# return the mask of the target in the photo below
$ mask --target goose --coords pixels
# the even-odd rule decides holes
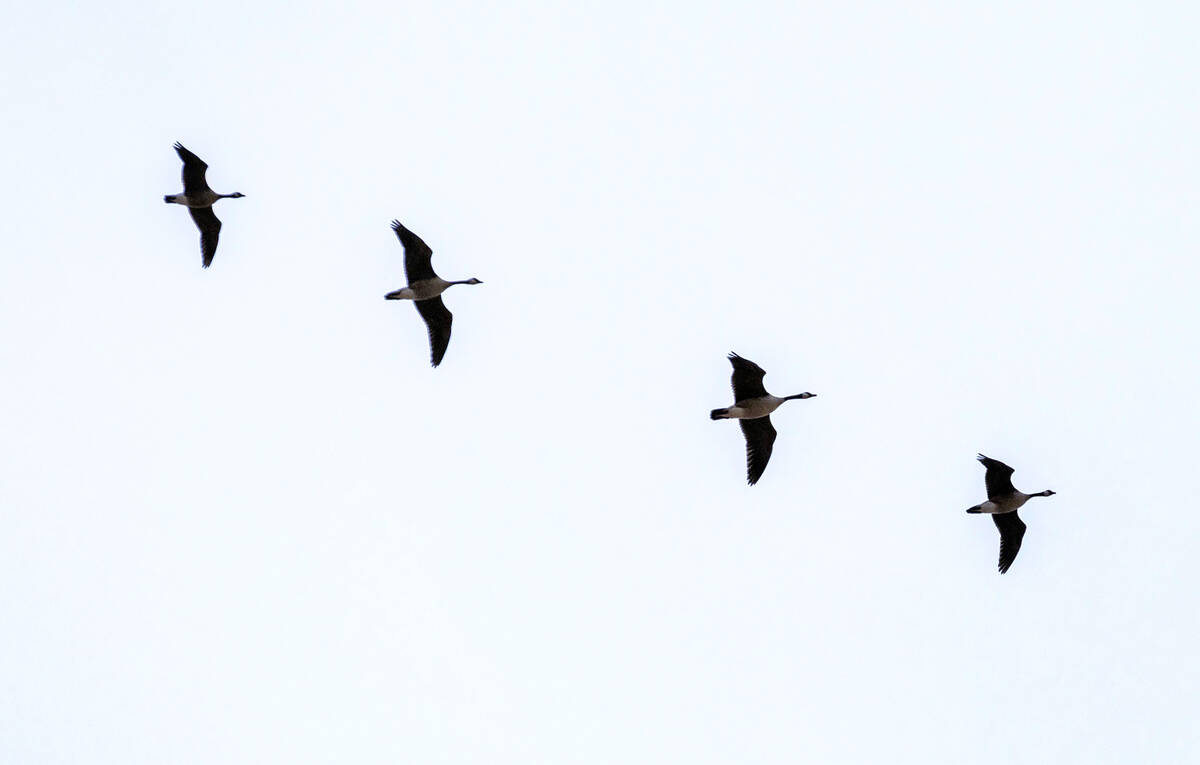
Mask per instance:
[[[239,192],[228,194],[219,194],[210,189],[205,179],[207,164],[177,141],[174,148],[183,162],[182,177],[185,193],[165,196],[163,201],[186,206],[201,234],[202,266],[208,269],[214,257],[222,224],[213,211],[212,206],[217,200],[225,198],[241,198],[246,196]]]
[[[783,397],[772,396],[766,392],[762,381],[766,371],[754,363],[732,352],[727,356],[733,368],[732,387],[735,400],[735,406],[712,410],[710,416],[712,420],[727,419],[738,419],[746,441],[747,449],[747,480],[749,485],[755,485],[762,475],[770,458],[777,433],[770,422],[769,415],[788,400],[813,398],[817,395],[809,392]]]
[[[408,286],[385,294],[385,300],[413,300],[418,311],[427,325],[431,348],[431,362],[433,367],[437,367],[445,355],[451,335],[452,314],[444,305],[441,294],[451,286],[461,284],[477,285],[484,283],[476,278],[459,281],[447,281],[437,276],[431,265],[432,251],[421,238],[401,224],[397,219],[390,225],[405,249],[405,268]]]
[[[1033,497],[1048,497],[1057,493],[1049,489],[1031,494],[1026,494],[1015,489],[1011,481],[1014,469],[999,461],[980,454],[976,457],[986,468],[985,479],[988,501],[970,508],[966,512],[972,514],[982,513],[991,515],[1001,537],[1001,542],[998,567],[1001,574],[1006,573],[1014,561],[1022,542],[1026,527],[1017,514],[1017,510]]]

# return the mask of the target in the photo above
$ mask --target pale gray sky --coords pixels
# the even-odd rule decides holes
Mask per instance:
[[[319,4],[47,3],[12,8],[0,33],[5,266],[0,285],[0,614],[0,760],[15,763],[1110,763],[1195,761],[1198,755],[1196,551],[1198,154],[1197,8],[1189,3],[899,3]],[[382,300],[405,279],[390,220],[398,217],[432,245],[440,274],[486,282],[447,294],[456,332],[442,368],[430,369],[425,329],[412,307]],[[707,414],[729,404],[729,350],[761,363],[773,393],[818,392],[773,417],[780,436],[763,481],[747,488],[740,430]],[[1009,575],[995,573],[999,537],[990,521],[962,512],[985,497],[977,450],[1012,464],[1018,489],[1059,491],[1022,512],[1030,531]],[[160,200],[180,189],[176,139],[208,161],[211,186],[248,195],[217,206],[225,227],[212,270],[201,270],[197,232],[185,212]]]

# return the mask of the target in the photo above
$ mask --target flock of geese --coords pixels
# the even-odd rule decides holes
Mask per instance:
[[[738,419],[746,444],[748,484],[754,485],[762,476],[770,459],[777,434],[769,417],[786,401],[814,398],[816,394],[808,392],[779,397],[767,393],[763,384],[765,370],[751,361],[731,352],[728,357],[732,367],[733,406],[711,410],[711,420]],[[422,239],[398,221],[392,221],[392,228],[404,248],[407,286],[385,294],[387,300],[411,300],[428,328],[432,366],[437,367],[445,356],[451,335],[452,315],[440,297],[450,286],[483,284],[477,277],[453,282],[438,277],[432,266],[432,250]],[[967,514],[991,514],[1001,538],[998,568],[1001,574],[1008,571],[1019,551],[1026,528],[1017,512],[1030,498],[1051,496],[1056,493],[1049,489],[1028,495],[1014,488],[1011,479],[1014,470],[1004,463],[981,454],[976,458],[984,465],[987,501],[967,509]],[[177,141],[174,147],[182,162],[183,194],[165,195],[164,202],[185,205],[199,231],[203,267],[208,269],[214,258],[222,224],[213,211],[213,205],[220,199],[245,197],[243,193],[219,194],[208,186],[206,178],[207,164]]]

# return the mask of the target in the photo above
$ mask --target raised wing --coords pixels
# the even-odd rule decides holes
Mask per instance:
[[[189,194],[207,189],[206,174],[207,164],[197,156],[178,142],[173,146],[183,162],[182,179],[185,193]]]
[[[419,301],[414,301],[417,309],[427,325],[431,347],[431,358],[432,366],[437,367],[441,362],[447,350],[451,334],[452,314],[444,305],[441,295],[431,299]]]
[[[398,220],[393,220],[392,228],[405,249],[405,264],[406,276],[410,285],[416,282],[435,277],[436,275],[431,265],[432,251],[421,238],[401,224]]]
[[[755,485],[764,472],[772,453],[777,434],[768,416],[754,419],[739,419],[739,423],[743,432],[746,442],[747,464],[747,480],[750,485]]]
[[[219,235],[222,224],[216,216],[211,206],[203,208],[188,208],[190,214],[201,233],[201,247],[203,259],[203,267],[208,269],[213,259],[218,243]]]
[[[1023,537],[1027,528],[1016,512],[993,514],[992,518],[1000,533],[1001,539],[998,567],[1001,574],[1007,572],[1014,561],[1021,546]]]
[[[734,353],[730,353],[728,357],[733,367],[732,386],[735,402],[765,396],[766,392],[762,382],[765,372],[762,368],[753,362],[745,359]]]
[[[1001,462],[980,454],[976,458],[986,467],[985,480],[986,489],[989,499],[1007,496],[1015,491],[1011,479],[1014,469]]]

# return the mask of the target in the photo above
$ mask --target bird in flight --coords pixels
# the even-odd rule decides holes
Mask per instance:
[[[228,194],[218,194],[207,185],[206,176],[207,164],[177,141],[174,147],[183,163],[182,174],[184,193],[164,196],[164,202],[185,205],[201,234],[202,265],[205,269],[209,267],[215,254],[222,224],[212,209],[217,200],[225,198],[241,198],[246,196],[239,192]]]
[[[728,358],[733,366],[732,385],[735,403],[732,407],[712,410],[711,419],[738,419],[746,441],[747,451],[747,481],[752,486],[761,478],[770,458],[777,433],[768,416],[788,400],[813,398],[816,394],[807,392],[784,397],[772,396],[766,392],[762,382],[765,372],[760,366],[734,353],[730,353]]]
[[[990,514],[1001,536],[1001,542],[998,567],[1001,575],[1009,570],[1021,546],[1026,527],[1016,511],[1032,497],[1048,497],[1057,493],[1049,489],[1031,494],[1026,494],[1015,489],[1011,481],[1014,469],[999,461],[980,454],[976,457],[986,468],[985,479],[988,500],[965,511],[972,514],[982,513]]]
[[[451,335],[452,314],[444,304],[441,294],[451,286],[459,284],[483,284],[477,277],[459,281],[447,281],[437,276],[431,265],[432,251],[421,238],[401,224],[398,220],[394,220],[391,226],[405,249],[405,268],[408,286],[385,294],[387,300],[413,300],[419,313],[427,325],[431,348],[431,365],[437,368],[445,355]]]

